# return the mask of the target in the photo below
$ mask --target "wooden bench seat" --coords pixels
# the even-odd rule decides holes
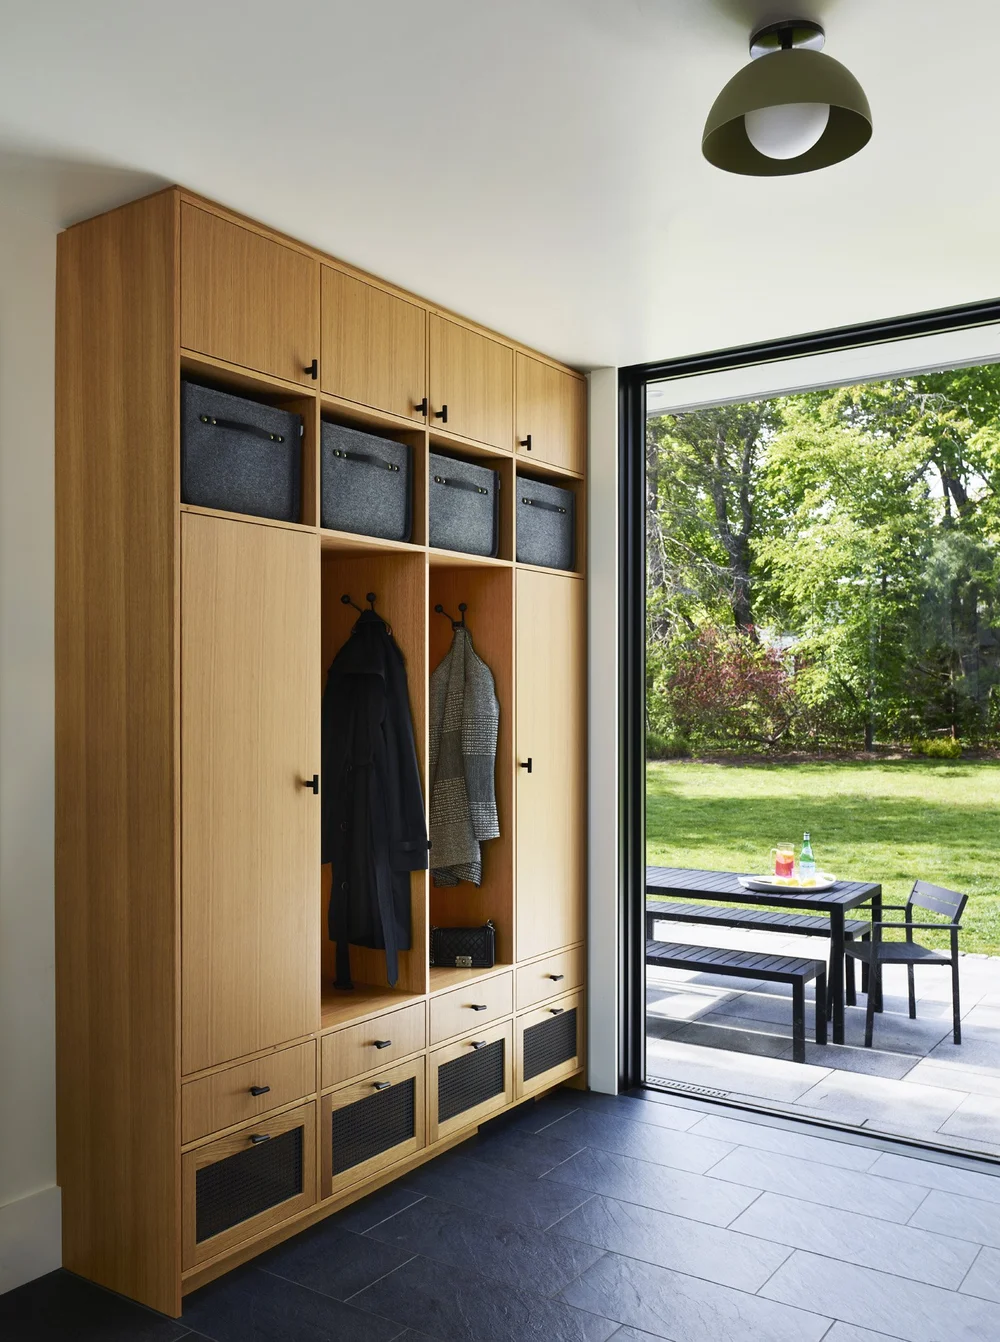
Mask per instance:
[[[816,979],[815,1004],[816,1043],[825,1045],[827,1041],[827,976],[825,962],[753,952],[660,942],[649,938],[646,943],[646,963],[659,968],[691,970],[725,976],[758,979],[763,981],[789,983],[793,990],[793,1057],[796,1062],[805,1062],[805,984]]]

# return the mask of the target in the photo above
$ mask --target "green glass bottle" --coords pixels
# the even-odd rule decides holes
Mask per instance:
[[[804,833],[802,848],[799,857],[799,881],[814,879],[816,875],[816,864],[811,846],[810,833]]]

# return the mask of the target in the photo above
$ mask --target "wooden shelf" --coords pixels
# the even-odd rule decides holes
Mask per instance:
[[[550,574],[565,577],[583,579],[585,575],[581,572],[576,570],[564,570],[546,566],[532,565],[518,561],[515,566],[519,569],[526,570],[542,574]]]
[[[583,474],[570,469],[529,457],[526,453],[518,453],[515,458],[517,474],[528,477],[549,478],[554,483],[563,481],[583,483],[585,478]]]
[[[504,461],[513,460],[513,450],[505,450],[451,433],[436,427],[430,427],[429,434],[431,449],[471,460],[478,460],[485,463],[497,460]]]
[[[386,986],[374,986],[358,984],[351,990],[339,990],[329,983],[324,983],[321,1002],[321,1032],[345,1025],[355,1023],[389,1010],[423,1000],[424,995],[394,990]]]
[[[411,418],[372,408],[368,406],[326,393],[321,393],[320,399],[321,413],[339,422],[371,432],[377,432],[381,429],[413,431],[423,436],[428,426],[423,418]]]
[[[428,548],[430,566],[453,567],[485,567],[508,568],[512,567],[512,561],[507,559],[489,557],[436,548]]]
[[[321,528],[319,532],[321,548],[324,552],[351,554],[367,554],[372,552],[410,554],[425,554],[425,547],[417,544]]]
[[[440,967],[433,966],[429,967],[430,994],[434,995],[452,988],[486,979],[513,969],[513,963],[497,963],[490,969],[461,969],[442,966]]]
[[[236,521],[276,527],[284,529],[315,534],[316,528],[308,524],[291,522],[280,519],[276,519],[186,504],[182,503],[180,507],[182,512]]]
[[[258,372],[192,350],[181,348],[180,353],[181,376],[193,376],[205,379],[226,390],[273,401],[277,399],[293,397],[306,397],[315,400],[316,392],[312,385],[289,381],[272,375]]]

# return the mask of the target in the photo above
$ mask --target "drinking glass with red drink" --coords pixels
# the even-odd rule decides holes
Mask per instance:
[[[781,843],[771,850],[771,855],[774,860],[774,874],[779,877],[790,877],[794,874],[795,852],[795,844],[787,843]]]

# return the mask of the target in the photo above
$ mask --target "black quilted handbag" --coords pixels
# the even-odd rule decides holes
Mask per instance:
[[[489,919],[484,926],[476,927],[460,927],[448,928],[432,927],[430,935],[430,965],[443,966],[459,968],[492,968],[495,962],[495,926]]]

